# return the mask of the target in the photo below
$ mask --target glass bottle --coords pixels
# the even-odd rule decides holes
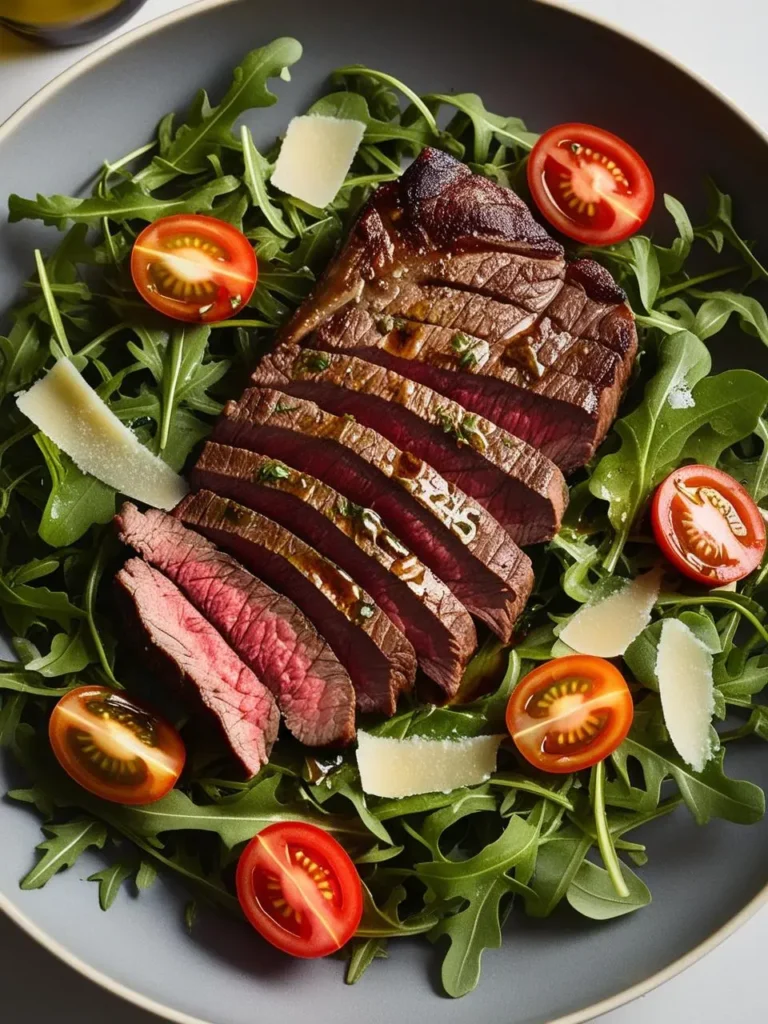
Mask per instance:
[[[112,31],[133,15],[143,4],[145,0],[0,0],[0,24],[19,34],[48,45],[57,46],[76,45],[92,41]]]

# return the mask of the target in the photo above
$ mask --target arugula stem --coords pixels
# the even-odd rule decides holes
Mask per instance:
[[[167,445],[169,436],[174,405],[174,400],[180,373],[183,354],[185,331],[181,330],[174,330],[171,334],[169,345],[170,368],[167,377],[163,377],[162,412],[159,439],[159,448],[162,452]]]
[[[702,284],[728,275],[744,269],[743,266],[733,265],[723,269],[715,270],[667,287],[660,290],[657,294],[657,301],[671,296]]]
[[[396,180],[400,176],[400,172],[396,173],[384,173],[378,174],[362,175],[346,179],[341,187],[342,189],[363,186]]]
[[[127,327],[126,323],[121,323],[106,330],[78,350],[76,355],[81,356],[89,356],[91,351],[107,341],[111,337]]]
[[[629,890],[624,879],[619,861],[608,825],[605,802],[605,764],[602,760],[592,769],[593,795],[592,799],[599,850],[617,895],[624,900],[629,897]]]
[[[211,329],[232,328],[268,328],[272,329],[275,326],[261,320],[236,319],[234,320],[227,320],[214,322],[210,324]]]
[[[110,532],[105,532],[100,543],[88,574],[84,595],[85,612],[91,638],[103,670],[112,685],[120,690],[124,688],[116,678],[109,663],[94,617],[94,604],[100,581],[105,568],[107,548],[111,537]]]
[[[660,597],[656,604],[660,607],[671,606],[709,605],[722,605],[733,609],[751,623],[764,642],[768,643],[768,632],[756,616],[749,610],[725,595],[720,596],[708,595],[696,597],[678,597],[673,595],[668,597]]]
[[[615,570],[629,536],[630,530],[628,525],[615,535],[611,546],[603,562],[603,566],[609,573],[613,573]]]
[[[333,75],[349,76],[361,74],[368,78],[372,78],[387,84],[400,91],[420,112],[435,135],[440,135],[440,131],[434,116],[421,98],[414,91],[394,77],[382,72],[359,65],[349,65],[336,70]]]
[[[377,145],[370,143],[366,143],[366,146],[369,151],[379,162],[385,166],[394,174],[399,176],[402,172],[400,164],[386,155]]]
[[[36,248],[35,259],[40,283],[54,334],[61,350],[66,357],[71,358],[73,354],[67,338],[61,317],[50,284],[41,251]]]

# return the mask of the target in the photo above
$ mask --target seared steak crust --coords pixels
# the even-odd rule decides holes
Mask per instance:
[[[529,561],[488,511],[445,480],[424,461],[397,448],[378,433],[349,418],[334,416],[308,401],[265,389],[250,389],[239,402],[229,402],[213,433],[216,441],[261,452],[324,481],[357,504],[372,508],[398,537],[442,580],[470,613],[488,624],[501,638],[508,640],[534,583]]]

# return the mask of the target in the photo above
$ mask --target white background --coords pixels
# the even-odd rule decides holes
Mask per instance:
[[[768,0],[563,0],[563,5],[601,17],[661,49],[716,86],[768,131]],[[768,1001],[765,997],[764,976],[768,945],[768,907],[708,957],[652,994],[601,1019],[606,1024],[755,1024],[768,1020]],[[10,922],[0,918],[0,990],[3,1009],[0,1015],[8,1024],[42,1024],[55,1019],[58,1024],[149,1024],[156,1019],[122,1003],[52,961],[51,956],[20,934]],[[0,123],[40,87],[84,53],[87,48],[54,52],[41,50],[0,31]],[[149,0],[126,28],[186,5],[190,0]]]

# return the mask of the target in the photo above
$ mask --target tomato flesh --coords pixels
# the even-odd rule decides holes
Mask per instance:
[[[264,938],[281,951],[302,958],[314,958],[326,956],[338,950],[353,936],[359,925],[363,909],[362,886],[355,866],[344,849],[325,831],[310,824],[298,822],[282,822],[271,825],[258,834],[243,851],[237,868],[237,892],[242,909],[252,925]]]
[[[530,190],[540,211],[553,226],[569,237],[586,244],[607,245],[622,241],[638,230],[647,219],[653,205],[655,190],[650,170],[637,152],[618,136],[587,124],[567,123],[554,127],[542,135],[533,148],[529,159],[527,173]]]
[[[703,465],[689,465],[676,470],[664,480],[655,493],[651,510],[653,530],[657,543],[665,555],[681,573],[707,586],[721,586],[744,578],[761,563],[766,547],[765,522],[758,507],[744,488],[729,475],[715,468]]]
[[[585,655],[574,655],[556,659],[540,666],[523,679],[511,695],[506,712],[507,727],[520,753],[536,768],[551,773],[569,773],[592,766],[613,752],[626,737],[633,719],[633,701],[625,680],[615,666],[601,658]]]
[[[258,276],[258,266],[253,248],[243,234],[231,225],[218,219],[199,215],[178,215],[158,220],[150,225],[136,238],[131,255],[131,270],[135,286],[142,296],[153,308],[170,317],[189,322],[214,322],[229,318],[247,303],[253,293]]]
[[[146,804],[160,799],[172,789],[182,772],[185,761],[185,748],[180,736],[172,726],[148,708],[107,687],[85,686],[71,691],[59,700],[52,713],[49,724],[49,736],[53,752],[64,769],[80,786],[99,797],[121,804]]]

